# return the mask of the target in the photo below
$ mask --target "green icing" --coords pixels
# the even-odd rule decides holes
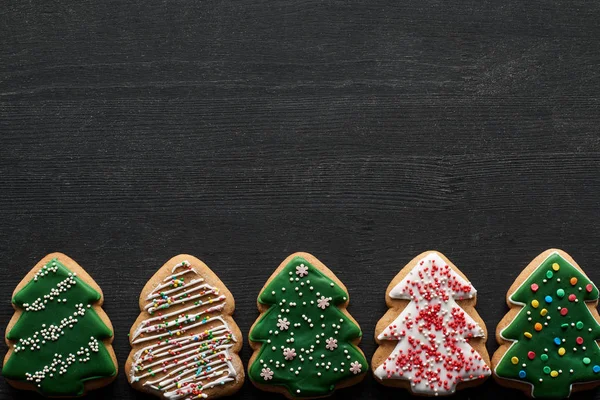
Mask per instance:
[[[353,377],[357,374],[366,372],[368,365],[362,353],[350,342],[362,336],[361,329],[336,307],[347,301],[347,293],[330,279],[301,257],[295,257],[285,267],[269,284],[259,296],[259,303],[270,306],[251,331],[249,337],[251,341],[262,343],[258,356],[249,368],[249,377],[257,383],[284,386],[293,397],[317,397],[329,395],[339,382]],[[293,349],[296,355],[291,360],[286,360],[284,349]],[[308,274],[303,276],[297,275],[297,267],[306,267]],[[289,323],[288,329],[280,329],[284,319]],[[272,373],[271,379],[265,380],[265,375],[270,376],[269,369]],[[327,306],[321,297],[329,298]],[[336,348],[330,338],[337,340]],[[327,348],[329,339],[330,346],[331,350]]]
[[[524,306],[512,322],[501,332],[502,338],[514,341],[497,366],[495,372],[499,377],[527,382],[533,385],[532,396],[538,398],[567,398],[571,391],[571,384],[600,380],[600,349],[595,341],[600,338],[600,327],[586,305],[585,301],[597,301],[599,293],[595,285],[582,273],[557,253],[553,253],[539,266],[510,297],[511,302]],[[541,330],[536,330],[536,323],[541,324]],[[571,278],[576,278],[577,282],[572,286]],[[532,337],[527,339],[525,332],[531,333]],[[556,263],[559,267],[558,271],[554,269]],[[533,304],[534,300],[538,302],[537,307]],[[561,312],[565,307],[568,312]]]
[[[74,276],[59,260],[53,259],[40,269],[36,277],[25,285],[13,298],[13,303],[23,311],[17,322],[7,334],[7,339],[16,341],[13,352],[3,367],[3,375],[8,379],[27,382],[36,385],[39,392],[46,396],[77,396],[84,392],[84,381],[114,376],[116,372],[116,368],[110,355],[102,342],[103,339],[112,337],[112,332],[104,323],[90,305],[100,300],[100,294],[78,277]]]

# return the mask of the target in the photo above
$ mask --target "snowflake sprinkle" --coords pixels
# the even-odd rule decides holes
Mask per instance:
[[[278,319],[277,327],[282,330],[286,330],[289,328],[290,322],[286,319],[288,318],[284,318],[282,319]]]
[[[307,267],[303,264],[302,264],[296,267],[296,274],[300,277],[304,277],[302,276],[308,275],[308,267]]]
[[[263,368],[261,374],[259,375],[263,377],[265,381],[267,381],[273,378],[274,372],[269,368]]]
[[[321,296],[321,298],[317,300],[318,306],[319,307],[322,309],[324,309],[330,305],[329,302],[331,299],[332,298],[327,298],[323,296]]]
[[[335,339],[332,337],[330,337],[330,338],[326,340],[326,348],[331,351],[332,351],[338,347],[337,343],[337,339]]]
[[[283,354],[286,360],[292,360],[296,357],[296,353],[295,349],[291,348],[286,348],[283,350]]]
[[[361,364],[357,361],[355,361],[351,363],[351,366],[350,371],[354,374],[358,374],[360,373],[362,368]]]

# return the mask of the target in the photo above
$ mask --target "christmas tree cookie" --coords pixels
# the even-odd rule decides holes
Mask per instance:
[[[47,397],[76,397],[106,385],[113,381],[117,373],[117,361],[112,347],[113,333],[110,321],[102,309],[103,297],[101,289],[87,273],[72,259],[61,253],[52,253],[43,258],[16,287],[13,293],[12,302],[16,311],[6,329],[5,340],[9,348],[4,360],[2,373],[11,385],[19,389],[36,391]]]
[[[429,251],[417,256],[406,265],[391,282],[386,291],[386,300],[389,310],[376,326],[375,337],[378,346],[371,363],[376,380],[383,385],[408,389],[414,394],[428,396],[449,395],[460,389],[480,384],[491,375],[489,357],[485,346],[486,326],[474,308],[476,303],[476,290],[461,272],[441,252]]]
[[[295,253],[284,260],[271,276],[259,293],[257,304],[261,314],[250,330],[249,341],[254,352],[250,360],[248,370],[251,381],[260,389],[280,393],[291,399],[301,398],[305,399],[328,396],[336,389],[352,385],[362,380],[368,368],[364,355],[357,346],[361,338],[361,330],[356,322],[346,310],[349,302],[348,292],[340,280],[324,265],[312,255],[305,253]]]
[[[243,344],[241,332],[232,317],[235,306],[233,296],[213,271],[197,258],[189,255],[178,255],[170,260],[159,269],[142,290],[139,300],[141,313],[131,328],[129,338],[132,349],[124,367],[129,381],[135,389],[169,400],[206,398],[211,399],[230,395],[239,390],[243,384],[245,375],[242,363],[238,354]]]
[[[493,356],[494,376],[500,384],[522,390],[531,397],[560,399],[569,397],[572,392],[590,389],[600,384],[600,349],[597,342],[600,338],[600,317],[596,309],[599,293],[597,288],[568,254],[560,250],[550,249],[537,256],[517,278],[507,293],[507,300],[510,310],[497,326],[496,337],[500,346]]]

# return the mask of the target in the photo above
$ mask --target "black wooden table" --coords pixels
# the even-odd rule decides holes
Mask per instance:
[[[301,250],[313,253],[334,271],[351,292],[350,311],[365,331],[362,346],[369,360],[374,351],[374,325],[386,310],[383,293],[395,273],[416,254],[428,249],[442,250],[471,280],[480,293],[478,309],[491,332],[507,310],[503,295],[523,267],[545,248],[558,247],[570,253],[598,284],[600,277],[600,3],[592,1],[288,1],[237,0],[233,1],[3,1],[0,7],[0,255],[0,322],[5,325],[11,317],[10,294],[22,277],[44,254],[61,250],[83,265],[105,291],[105,308],[116,330],[114,346],[122,366],[129,352],[127,331],[138,314],[137,298],[145,282],[171,256],[185,252],[198,256],[217,272],[236,298],[236,320],[245,335],[257,315],[255,299],[266,278],[289,253]],[[384,389],[369,376],[361,385],[338,392],[338,399],[407,398],[406,392]],[[89,395],[90,399],[150,399],[130,389],[122,370],[115,384]],[[490,380],[479,388],[460,393],[456,399],[518,399],[518,392],[503,389]],[[276,399],[247,384],[235,399]],[[29,393],[17,392],[1,380],[0,399],[26,399]],[[575,397],[600,400],[600,390]],[[251,353],[247,344],[241,355],[246,364]],[[491,353],[497,347],[492,334],[487,346]]]

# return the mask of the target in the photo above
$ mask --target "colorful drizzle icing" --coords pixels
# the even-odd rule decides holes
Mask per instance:
[[[116,375],[116,368],[110,355],[101,340],[112,337],[112,333],[91,306],[102,298],[100,294],[73,273],[57,259],[52,259],[37,272],[32,280],[16,293],[12,302],[23,311],[17,322],[7,334],[7,339],[14,341],[13,351],[3,368],[2,374],[9,379],[34,384],[39,392],[46,396],[78,396],[84,392],[84,381],[109,377]]]
[[[132,367],[129,373],[131,382],[141,382],[145,386],[153,389],[164,398],[173,400],[184,399],[209,398],[205,390],[235,381],[237,376],[229,350],[236,340],[221,313],[228,300],[214,287],[207,283],[191,266],[186,260],[173,267],[171,274],[147,296],[145,310],[151,317],[141,322],[135,330],[131,339],[133,345],[144,344],[146,345],[134,353]],[[168,311],[172,307],[179,307],[172,311]]]
[[[379,340],[399,341],[392,353],[374,372],[379,379],[404,379],[410,382],[412,392],[427,395],[447,395],[455,392],[458,383],[483,378],[491,374],[490,369],[482,358],[469,344],[469,339],[473,337],[484,337],[484,331],[455,301],[472,298],[477,294],[472,285],[455,272],[437,253],[430,253],[417,264],[390,292],[390,298],[411,300],[394,321],[378,336]]]
[[[595,285],[581,272],[558,253],[554,252],[547,257],[524,281],[510,297],[510,303],[523,307],[511,323],[501,332],[502,338],[513,342],[496,367],[495,372],[499,377],[529,383],[532,387],[532,397],[565,398],[570,395],[572,383],[596,381],[600,379],[600,349],[596,341],[600,338],[600,326],[585,303],[597,301],[599,293]]]
[[[257,383],[284,386],[294,398],[327,396],[334,390],[336,384],[366,371],[367,363],[363,355],[351,341],[361,337],[360,328],[345,315],[337,306],[346,302],[348,297],[344,290],[302,257],[298,257],[292,259],[270,283],[259,296],[258,301],[270,307],[259,319],[251,331],[249,340],[262,343],[257,357],[249,369],[249,377]]]

